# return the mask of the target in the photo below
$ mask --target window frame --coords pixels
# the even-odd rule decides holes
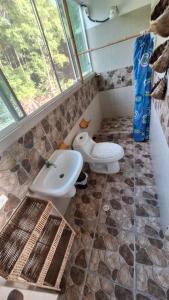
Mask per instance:
[[[82,10],[82,8],[83,7],[79,6],[80,17],[82,25],[82,28],[83,32],[86,45],[86,50],[89,50],[89,43],[86,30],[85,28],[84,17]],[[89,55],[88,56],[89,61],[91,66],[91,72],[93,72],[93,68],[91,56],[91,53],[90,52],[85,54]],[[85,73],[84,77],[86,75]]]
[[[0,131],[0,153],[1,153],[29,130],[35,126],[45,117],[55,109],[69,97],[83,86],[83,84],[79,77],[77,67],[75,62],[74,64],[73,54],[73,50],[69,44],[69,40],[65,29],[62,15],[60,9],[58,0],[55,0],[58,8],[61,21],[64,32],[65,37],[67,46],[71,61],[72,66],[74,67],[73,70],[76,76],[76,81],[70,87],[65,90],[61,89],[60,94],[53,97],[46,103],[41,106],[30,114],[26,114],[20,102],[17,98],[15,94],[3,72],[2,73],[5,80],[18,105],[21,110],[23,114],[23,118],[19,118],[16,121]],[[90,55],[89,55],[91,67],[91,71],[83,76],[84,83],[85,83],[96,75],[93,71],[92,61]],[[82,21],[83,26],[83,31],[87,49],[89,49],[88,44],[87,35],[84,26],[84,22],[82,12],[79,6],[80,17]],[[75,59],[76,62],[76,56]]]

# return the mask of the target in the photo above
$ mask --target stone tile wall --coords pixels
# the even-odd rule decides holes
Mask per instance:
[[[120,88],[133,85],[133,66],[128,66],[130,67],[127,67],[110,71],[106,72],[100,74],[99,79],[99,90],[102,91],[113,89]]]
[[[44,160],[48,159],[54,151],[54,150],[58,148],[70,131],[96,95],[98,91],[98,84],[96,77],[94,77],[83,85],[81,88],[68,98],[37,125],[20,138],[0,155],[0,195],[5,195],[8,199],[6,205],[0,211],[0,229],[13,212],[13,211],[26,194],[28,190],[28,187],[44,164]]]

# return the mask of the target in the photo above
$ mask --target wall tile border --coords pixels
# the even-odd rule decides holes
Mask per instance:
[[[99,91],[104,91],[112,89],[120,88],[133,85],[133,66],[129,66],[123,68],[105,72],[101,73],[99,77]]]

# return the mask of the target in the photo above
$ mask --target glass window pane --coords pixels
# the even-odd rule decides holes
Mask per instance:
[[[68,46],[66,38],[64,32],[57,4],[57,1],[53,0],[35,0],[35,2],[44,31],[50,50],[57,72],[62,89],[64,90],[71,86],[76,80],[76,77],[73,64],[72,63],[72,59],[70,55]]]
[[[60,92],[49,57],[49,55],[40,30],[30,1],[28,0],[15,0],[11,1],[7,0],[2,0],[0,4],[1,17],[0,20],[0,66],[5,75],[27,114],[31,113],[42,105],[50,100]]]
[[[9,108],[13,108],[12,109],[15,113],[16,116],[15,119],[22,119],[25,115],[25,113],[22,107],[16,98],[16,97],[13,91],[12,91],[10,86],[1,70],[0,71],[0,92],[3,97],[4,101]]]
[[[0,96],[0,131],[7,127],[13,123],[15,123],[15,119],[14,118],[7,108],[2,99],[1,94]]]
[[[63,1],[61,0],[55,0],[57,1],[60,14],[63,26],[67,41],[68,45],[68,46],[73,63],[74,68],[76,75],[77,78],[79,78],[79,74],[78,69],[77,62],[76,58],[74,54],[74,49],[71,41],[69,27],[68,29],[68,25],[66,17],[64,10]]]
[[[22,108],[15,95],[11,89],[4,75],[0,69],[0,131],[3,129],[16,122],[23,118],[25,115],[25,113]]]
[[[84,51],[88,49],[87,41],[86,37],[86,33],[85,33],[83,21],[81,13],[81,8],[79,4],[73,0],[67,0],[68,7],[71,20],[74,34],[77,48],[79,53]],[[85,75],[91,72],[92,70],[90,58],[89,54],[85,54],[80,56],[80,61],[83,74],[84,75]]]

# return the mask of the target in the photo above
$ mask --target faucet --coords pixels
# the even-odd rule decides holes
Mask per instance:
[[[52,166],[55,168],[57,168],[57,166],[53,163],[47,160],[46,159],[44,163],[48,169],[49,168]]]

